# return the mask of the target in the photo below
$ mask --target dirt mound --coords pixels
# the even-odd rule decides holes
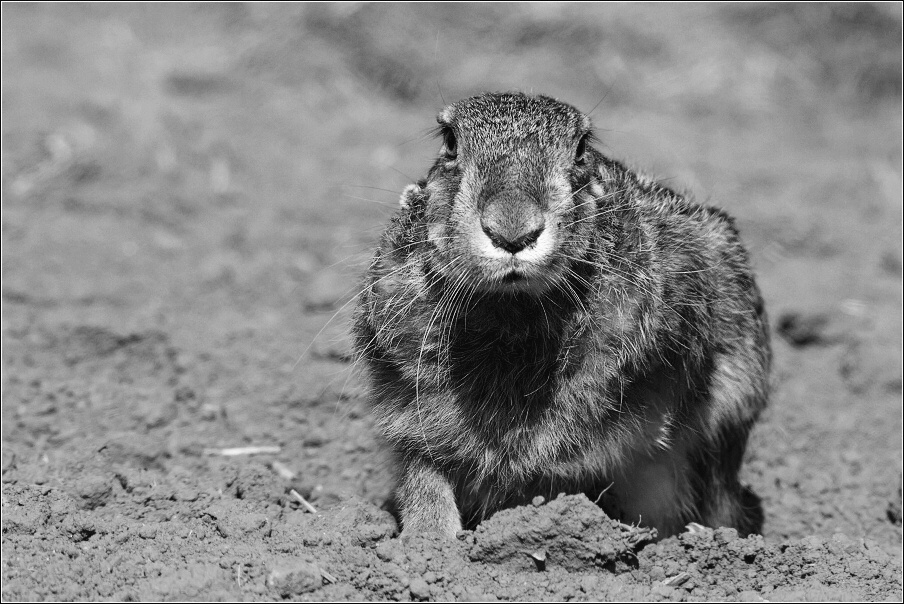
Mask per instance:
[[[481,525],[467,539],[472,545],[469,554],[471,561],[487,563],[503,563],[512,568],[524,570],[535,567],[540,571],[549,567],[558,567],[568,570],[584,570],[596,566],[614,571],[618,565],[630,565],[636,561],[635,549],[656,537],[655,530],[627,526],[609,518],[595,505],[584,496],[561,496],[545,505],[540,497],[534,505],[500,511]]]

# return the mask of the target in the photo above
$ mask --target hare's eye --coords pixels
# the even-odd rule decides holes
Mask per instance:
[[[447,127],[443,129],[442,133],[444,146],[443,151],[446,156],[449,160],[454,160],[457,156],[457,140],[452,129]]]
[[[587,139],[587,135],[583,135],[580,139],[577,146],[575,154],[575,162],[580,164],[584,162],[585,158]]]

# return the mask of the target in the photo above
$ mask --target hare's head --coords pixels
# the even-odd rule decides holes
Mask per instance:
[[[573,107],[550,98],[516,93],[482,94],[450,105],[437,118],[442,144],[439,155],[422,186],[426,199],[427,240],[432,248],[433,269],[467,287],[498,292],[543,292],[564,277],[569,266],[585,252],[602,196],[597,167],[601,156],[591,148],[592,133],[590,119]]]

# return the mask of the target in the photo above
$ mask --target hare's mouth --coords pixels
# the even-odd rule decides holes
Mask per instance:
[[[503,268],[498,270],[484,282],[483,289],[500,293],[523,293],[540,295],[549,290],[555,280],[548,273],[550,268],[546,267],[526,266],[522,264],[521,266]]]
[[[530,243],[519,249],[506,249],[493,241],[476,220],[464,223],[470,228],[460,230],[454,243],[449,246],[441,236],[436,237],[436,247],[441,251],[439,270],[462,280],[479,291],[501,293],[522,293],[543,294],[559,277],[558,264],[555,260],[557,237],[553,230],[548,228],[539,233]]]
[[[547,290],[554,276],[555,270],[551,257],[552,241],[540,240],[538,244],[515,253],[501,252],[494,250],[488,252],[487,248],[479,249],[476,258],[482,273],[483,288],[488,290],[512,293],[518,292],[539,294]]]

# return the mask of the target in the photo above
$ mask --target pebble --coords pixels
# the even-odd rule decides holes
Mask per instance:
[[[110,498],[113,492],[111,481],[105,477],[97,475],[93,475],[85,478],[80,481],[76,488],[79,497],[83,500],[83,504],[87,509],[92,510],[98,507],[105,505]]]
[[[322,586],[322,580],[319,568],[313,564],[299,561],[291,566],[273,569],[270,573],[267,580],[268,584],[283,597],[289,597],[313,591]]]
[[[715,530],[715,538],[717,543],[722,544],[730,543],[738,539],[739,537],[737,530],[733,528],[722,527]]]
[[[765,601],[760,594],[755,591],[751,590],[740,591],[737,596],[737,600],[741,602],[763,602]]]
[[[409,588],[412,600],[424,600],[430,598],[430,593],[429,586],[423,578],[415,578],[410,581]]]

